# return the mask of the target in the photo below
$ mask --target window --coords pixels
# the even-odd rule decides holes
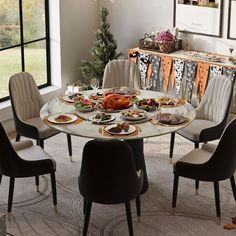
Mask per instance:
[[[0,102],[9,99],[8,87],[8,83],[10,76],[21,71],[27,71],[31,73],[36,81],[37,85],[41,88],[50,85],[50,55],[49,32],[49,17],[48,0],[0,0]]]

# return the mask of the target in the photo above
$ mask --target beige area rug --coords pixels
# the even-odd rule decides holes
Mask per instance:
[[[229,181],[225,181],[221,183],[221,197],[222,223],[219,227],[216,223],[215,203],[214,199],[213,184],[200,182],[199,196],[195,196],[194,182],[190,180],[182,178],[180,180],[176,211],[176,215],[171,215],[171,205],[173,178],[172,167],[168,160],[169,144],[169,135],[156,138],[149,139],[145,141],[145,156],[150,187],[147,192],[141,196],[142,215],[141,219],[141,223],[137,223],[135,204],[132,200],[132,210],[133,216],[134,234],[138,236],[213,236],[236,235],[236,230],[227,230],[223,229],[223,225],[231,222],[231,217],[236,216],[236,205],[234,201]],[[12,220],[7,222],[7,230],[11,235],[18,236],[52,236],[56,235],[65,236],[81,235],[83,226],[82,199],[78,191],[78,177],[80,169],[81,154],[83,146],[87,140],[82,138],[73,137],[73,157],[74,163],[69,161],[66,142],[66,136],[61,134],[49,139],[45,143],[45,150],[54,157],[57,162],[57,170],[56,175],[57,179],[58,213],[55,213],[52,202],[50,181],[48,176],[42,176],[40,179],[40,193],[36,193],[34,178],[26,179],[17,179],[15,185],[14,200]],[[128,235],[128,231],[124,205],[105,205],[93,204],[88,235],[93,236],[119,236]],[[193,144],[178,136],[177,135],[174,156],[175,161],[176,160],[193,148]],[[8,178],[4,176],[0,188],[0,212],[6,212],[8,191]]]

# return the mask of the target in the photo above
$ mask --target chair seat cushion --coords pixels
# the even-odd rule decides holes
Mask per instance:
[[[23,160],[30,161],[36,161],[47,160],[51,160],[53,163],[53,170],[56,170],[56,163],[54,159],[50,156],[39,146],[34,145],[32,146],[31,146],[18,150],[17,153]]]
[[[215,150],[217,146],[218,145],[210,144],[203,144],[201,148],[206,151],[213,153]]]
[[[25,121],[26,123],[31,125],[37,128],[39,133],[39,138],[44,139],[45,139],[54,135],[58,134],[59,132],[59,131],[48,126],[42,121],[40,117],[35,117],[30,119],[29,119]]]
[[[208,120],[196,119],[191,123],[191,124],[184,128],[176,132],[179,134],[192,141],[199,141],[199,139],[201,131],[207,128],[209,128],[217,125],[216,123]]]
[[[188,178],[196,179],[201,180],[205,180],[206,172],[204,168],[201,167],[205,164],[202,164],[206,162],[211,158],[212,154],[213,153],[200,149],[195,149],[190,152],[177,161],[173,166],[173,172],[178,175],[181,176]]]
[[[15,151],[18,151],[25,148],[33,146],[33,142],[30,140],[23,140],[21,141],[12,143],[12,145]]]
[[[195,149],[193,150],[178,160],[178,162],[184,162],[194,164],[200,164],[204,163],[209,160],[212,154],[212,153],[202,149]]]

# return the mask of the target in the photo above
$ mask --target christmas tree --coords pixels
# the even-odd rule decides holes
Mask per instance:
[[[101,23],[100,28],[96,31],[95,36],[94,45],[90,51],[91,55],[91,61],[82,60],[80,65],[80,69],[83,76],[88,80],[95,78],[99,79],[100,83],[100,85],[102,84],[102,80],[105,67],[108,62],[119,57],[123,55],[123,53],[116,53],[117,45],[117,44],[111,32],[110,31],[110,25],[107,20],[107,15],[108,17],[109,12],[107,8],[102,8],[100,14],[101,19]]]

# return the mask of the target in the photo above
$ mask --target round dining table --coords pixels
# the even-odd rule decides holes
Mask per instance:
[[[148,180],[144,156],[143,139],[163,135],[174,132],[185,127],[190,124],[195,117],[195,109],[190,103],[185,102],[181,105],[170,108],[161,108],[158,112],[167,113],[178,114],[186,118],[185,122],[178,124],[171,125],[159,123],[155,118],[156,114],[156,109],[152,112],[148,112],[148,116],[144,119],[136,121],[128,121],[129,124],[136,128],[135,132],[119,135],[113,135],[105,131],[108,125],[124,122],[125,120],[121,113],[122,112],[113,112],[109,113],[116,119],[110,122],[102,124],[98,122],[92,122],[89,118],[101,111],[97,110],[89,112],[82,112],[77,110],[73,103],[69,102],[62,97],[54,99],[43,106],[40,112],[41,119],[49,126],[67,134],[94,139],[105,139],[103,140],[117,139],[127,141],[133,151],[136,167],[137,170],[142,169],[144,174],[144,181],[141,193],[145,193],[148,188]],[[74,122],[66,124],[62,124],[55,122],[50,122],[49,116],[59,115],[60,114],[72,114],[79,118],[74,121]],[[157,98],[166,95],[155,91],[141,90],[137,96],[139,99],[144,98]],[[94,90],[88,90],[83,92],[82,91],[84,97],[89,97],[89,95],[94,94]],[[99,90],[101,94],[104,90]]]

